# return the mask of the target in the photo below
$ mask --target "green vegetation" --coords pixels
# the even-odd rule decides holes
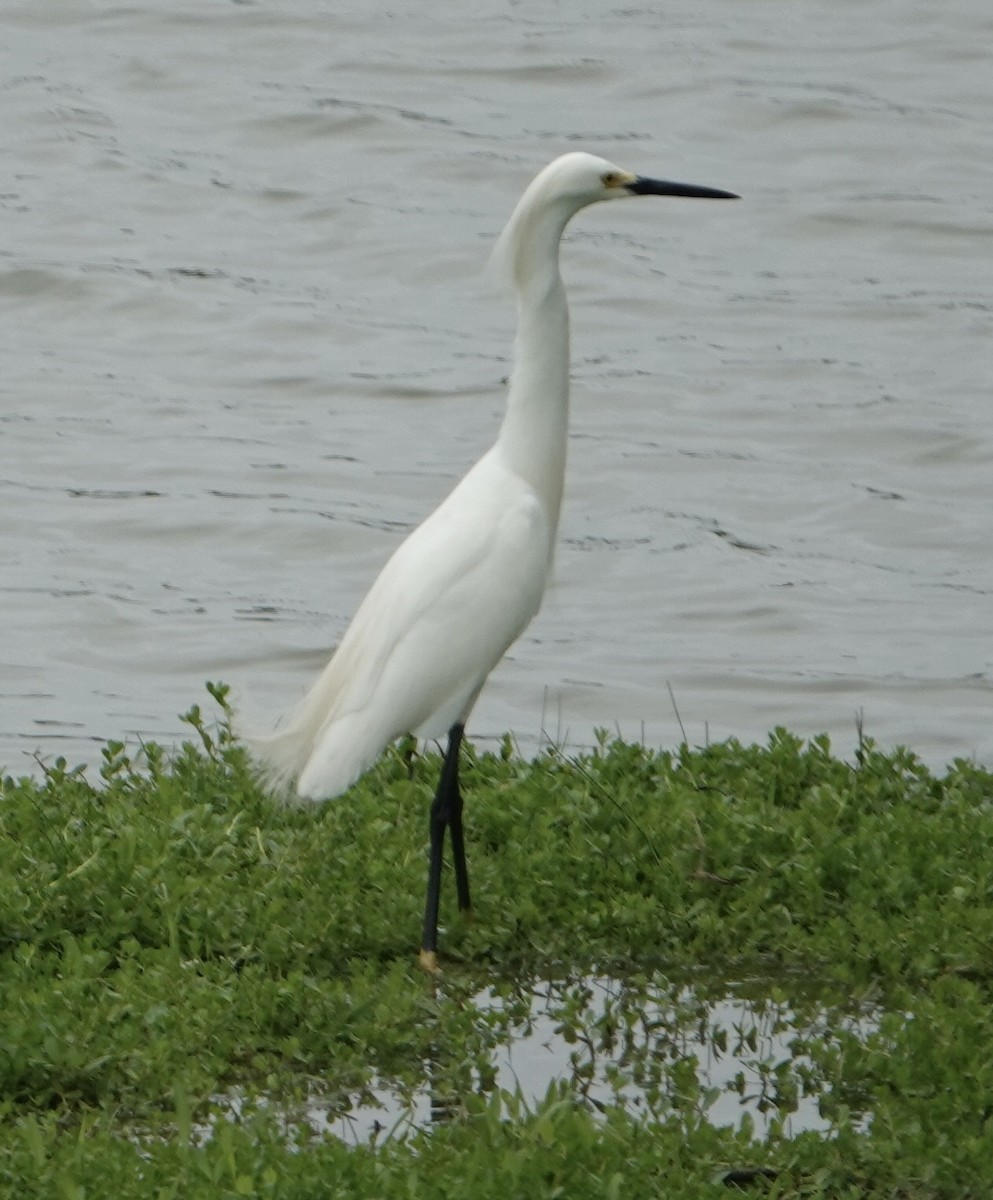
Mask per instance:
[[[76,1198],[371,1197],[665,1197],[669,1200],[728,1195],[732,1186],[775,1197],[993,1198],[993,774],[961,761],[936,778],[906,750],[886,754],[864,741],[851,764],[777,729],[764,747],[730,743],[663,754],[613,741],[573,762],[552,751],[530,764],[504,749],[465,762],[466,820],[476,919],[462,923],[446,877],[443,979],[428,981],[415,965],[425,867],[426,816],[439,761],[400,746],[342,800],[314,809],[277,808],[261,792],[227,726],[225,689],[211,688],[224,711],[217,729],[191,710],[192,740],[170,758],[158,747],[106,746],[99,781],[57,762],[39,779],[4,780],[0,797],[0,1197]],[[701,1047],[685,1037],[709,997],[744,990],[788,1012],[794,1033],[787,1056],[762,1063],[749,1028],[707,1033],[708,1052],[750,1051],[770,1129],[761,1138],[748,1118],[736,1129],[707,1120],[715,1099],[694,1068]],[[564,1078],[543,1097],[525,1098],[495,1088],[494,1052],[526,1027],[537,980],[560,980],[551,1012],[573,1054]],[[315,1102],[330,1116],[371,1101],[374,1085],[411,1097],[429,1085],[432,1095],[448,1097],[453,1119],[427,1130],[408,1128],[350,1145],[310,1128]],[[804,1096],[820,1097],[821,1128],[792,1133],[788,1117]],[[592,976],[621,981],[607,1007],[589,1000]],[[595,1075],[615,1090],[607,1100],[590,1090]]]

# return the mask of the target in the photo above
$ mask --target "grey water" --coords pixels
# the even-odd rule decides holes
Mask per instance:
[[[856,713],[880,744],[908,743],[937,767],[959,754],[993,761],[992,195],[993,11],[980,0],[728,4],[707,0],[653,6],[484,0],[456,21],[446,5],[146,0],[129,5],[71,1],[0,8],[0,767],[36,771],[35,754],[92,762],[105,738],[175,740],[206,679],[225,680],[252,714],[278,713],[308,685],[383,560],[494,437],[513,336],[513,305],[481,280],[488,249],[525,183],[554,154],[585,147],[635,170],[739,191],[736,205],[646,200],[581,213],[563,248],[573,314],[574,390],[569,473],[555,583],[538,618],[495,673],[470,723],[481,742],[511,730],[526,753],[546,738],[580,747],[601,727],[660,745],[724,737],[760,740],[777,723],[854,747]]]

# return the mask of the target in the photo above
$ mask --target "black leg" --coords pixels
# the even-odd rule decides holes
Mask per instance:
[[[462,817],[463,811],[463,800],[458,780],[458,751],[463,735],[463,726],[453,726],[449,739],[455,739],[457,730],[457,745],[454,753],[450,747],[449,752],[454,758],[452,791],[449,818],[459,911],[466,912],[471,908],[468,874],[465,853]]]
[[[462,824],[462,801],[458,781],[458,762],[460,746],[464,730],[460,723],[450,729],[446,755],[430,815],[430,856],[424,922],[420,955],[422,966],[431,971],[437,970],[437,946],[441,879],[445,831],[446,827],[451,827],[457,889],[460,909],[469,909],[469,892]]]

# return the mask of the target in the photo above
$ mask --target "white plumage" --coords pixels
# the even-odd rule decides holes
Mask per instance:
[[[460,719],[464,721],[487,675],[536,613],[541,602],[556,523],[530,487],[506,465],[496,447],[481,460],[446,499],[398,548],[368,592],[328,665],[284,727],[261,746],[273,782],[284,788],[294,783],[300,798],[318,800],[339,794],[364,772],[391,741],[411,730],[425,737],[441,737]]]

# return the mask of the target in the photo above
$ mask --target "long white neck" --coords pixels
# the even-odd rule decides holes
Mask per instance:
[[[566,224],[573,213],[571,206],[547,205],[542,196],[525,194],[502,237],[499,252],[511,269],[517,298],[518,323],[514,366],[509,389],[506,413],[496,447],[508,466],[534,487],[544,505],[553,530],[557,526],[565,474],[569,403],[569,314],[563,282],[559,270],[559,243]]]

